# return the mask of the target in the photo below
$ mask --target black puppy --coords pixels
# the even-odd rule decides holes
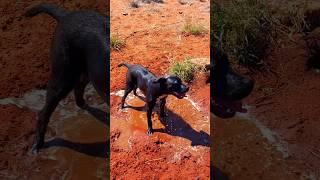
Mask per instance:
[[[211,80],[212,85],[211,88],[212,108],[211,112],[221,117],[225,116],[232,116],[235,114],[234,103],[248,96],[251,92],[254,86],[254,81],[248,78],[237,73],[230,67],[228,57],[227,55],[218,49],[212,47],[210,51],[211,55],[211,59],[210,59],[212,67],[210,72]]]
[[[190,88],[184,85],[179,77],[171,75],[157,78],[155,75],[150,72],[145,68],[139,65],[130,65],[126,63],[118,64],[118,67],[124,66],[128,68],[126,79],[126,87],[124,95],[121,104],[121,108],[124,108],[125,99],[132,90],[137,97],[136,90],[138,87],[144,94],[146,98],[147,113],[147,117],[148,127],[147,134],[150,135],[153,133],[152,122],[151,118],[152,112],[158,98],[160,98],[160,116],[162,117],[166,115],[164,109],[166,101],[167,95],[173,95],[178,98],[182,99]]]
[[[54,34],[50,55],[51,67],[51,75],[48,83],[46,99],[45,105],[38,115],[38,120],[36,130],[35,142],[33,147],[33,151],[38,151],[44,144],[44,138],[47,126],[51,115],[60,101],[67,96],[70,91],[74,89],[76,104],[83,109],[88,107],[83,98],[84,90],[87,84],[91,82],[98,93],[107,104],[107,72],[109,72],[107,65],[107,60],[109,56],[109,18],[103,16],[93,11],[80,11],[70,12],[51,4],[40,4],[27,11],[25,15],[28,17],[32,17],[40,13],[44,13],[48,14],[57,20],[58,24]]]

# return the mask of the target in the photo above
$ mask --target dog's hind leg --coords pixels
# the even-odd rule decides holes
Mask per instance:
[[[89,82],[89,80],[87,76],[86,75],[82,75],[80,79],[76,85],[74,89],[74,93],[77,106],[83,109],[86,109],[87,107],[87,105],[85,101],[83,95],[84,97],[84,92],[86,87]]]
[[[124,93],[124,97],[123,95],[121,103],[121,107],[123,110],[124,106],[125,100],[128,95],[131,91],[135,89],[135,85],[132,80],[132,78],[129,72],[127,73],[126,82],[126,88]]]
[[[49,80],[48,85],[45,104],[43,108],[38,115],[38,121],[36,126],[36,130],[35,141],[32,149],[37,152],[43,147],[46,130],[51,116],[60,101],[68,95],[70,91],[74,88],[75,84],[79,81],[81,69],[77,66],[75,64],[71,59],[68,53],[64,47],[64,45],[59,39],[55,39],[53,46],[51,50],[51,75]]]
[[[129,86],[128,84],[125,90],[124,95],[122,98],[121,104],[121,108],[125,108],[124,107],[125,100],[129,93],[133,90],[134,90],[134,87],[133,86],[129,84]]]
[[[133,90],[134,95],[137,96],[138,96],[136,90],[137,92],[137,86],[135,86]]]
[[[38,120],[37,124],[36,129],[35,143],[33,147],[33,151],[37,151],[38,152],[40,148],[44,145],[44,140],[47,127],[48,123],[49,123],[50,117],[54,111],[60,101],[67,96],[70,91],[72,90],[73,86],[71,85],[67,85],[68,83],[63,83],[62,87],[59,82],[60,81],[52,80],[49,83],[47,92],[45,105],[38,115]]]

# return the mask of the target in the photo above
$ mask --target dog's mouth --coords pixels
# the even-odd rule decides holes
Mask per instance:
[[[213,98],[211,99],[212,107],[211,111],[217,116],[223,118],[228,118],[232,117],[237,113],[235,112],[245,113],[248,111],[241,106],[243,105],[241,101],[230,101]]]
[[[179,99],[184,99],[182,98],[186,97],[186,93],[179,93],[175,92],[173,93],[174,95],[175,96]]]

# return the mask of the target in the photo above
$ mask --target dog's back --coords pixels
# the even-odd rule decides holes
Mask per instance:
[[[127,77],[129,77],[128,80],[129,80],[138,87],[144,92],[145,92],[147,87],[151,85],[156,79],[156,76],[144,67],[140,65],[131,65],[127,63],[121,63],[123,64],[119,64],[118,67],[124,66],[128,68]]]
[[[129,72],[131,76],[136,79],[142,78],[146,78],[154,80],[156,79],[156,76],[154,74],[149,71],[144,67],[140,65],[131,65],[127,63],[122,63],[117,66],[119,67],[124,66],[128,68],[128,74]]]
[[[24,15],[28,17],[32,17],[42,13],[46,13],[58,21],[58,25],[57,29],[61,32],[58,34],[65,34],[68,38],[68,40],[79,40],[86,41],[89,39],[95,39],[91,36],[102,36],[106,37],[106,32],[108,28],[108,18],[101,15],[93,11],[68,11],[54,4],[44,3],[35,6],[28,10]],[[96,39],[104,39],[101,37],[96,37]],[[86,44],[84,43],[78,43],[81,44]]]
[[[58,23],[54,34],[51,56],[51,64],[63,64],[71,66],[77,71],[84,71],[88,73],[89,78],[93,85],[101,96],[106,99],[105,91],[106,89],[106,79],[105,75],[108,71],[107,60],[110,53],[109,50],[109,18],[101,15],[98,12],[82,10],[76,11],[69,11],[54,4],[44,3],[35,6],[28,10],[25,14],[28,17],[32,17],[42,13],[47,14],[56,19]]]

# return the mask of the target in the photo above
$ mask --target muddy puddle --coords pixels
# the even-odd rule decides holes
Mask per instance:
[[[161,118],[158,113],[159,111],[159,104],[157,104],[153,112],[153,116],[152,117],[154,133],[152,137],[158,139],[164,145],[172,147],[176,152],[177,154],[182,151],[187,151],[194,155],[201,157],[204,149],[209,149],[209,134],[210,130],[209,113],[202,111],[200,107],[189,97],[182,99],[178,99],[172,96],[168,96],[167,100],[166,109],[167,117]],[[132,140],[143,139],[147,137],[146,131],[147,129],[146,110],[143,96],[140,91],[140,98],[136,97],[130,93],[126,100],[126,104],[124,109],[120,109],[120,107],[116,107],[117,111],[111,114],[111,121],[110,125],[111,131],[115,129],[122,133],[113,144],[119,148],[129,151],[132,149]],[[111,93],[112,96],[118,96],[119,98],[123,96],[123,91],[119,91],[115,93]]]
[[[256,118],[251,113],[254,107],[247,106],[248,113],[237,113],[236,116],[228,119],[222,119],[212,115],[212,119],[211,126],[213,126],[212,136],[212,140],[215,145],[211,151],[215,167],[217,168],[223,173],[228,174],[229,179],[249,179],[259,177],[263,179],[314,179],[314,175],[302,169],[303,165],[291,156],[289,151],[287,142],[281,140],[278,134],[265,126]]]
[[[75,106],[73,95],[70,94],[67,98],[60,103],[51,118],[46,135],[46,141],[44,149],[36,156],[29,152],[30,159],[36,158],[27,175],[18,176],[19,178],[36,179],[92,179],[107,179],[106,165],[107,153],[108,135],[109,127],[107,129],[106,112],[101,111],[107,109],[106,105],[99,99],[91,86],[89,86],[86,92],[86,98],[91,107],[87,112]],[[13,105],[35,112],[39,111],[43,106],[45,98],[45,91],[35,90],[25,94],[22,98],[10,98],[0,99],[0,105]]]
[[[280,139],[278,134],[267,127],[260,122],[257,118],[252,115],[251,110],[251,109],[255,107],[247,106],[244,108],[248,110],[248,112],[246,113],[238,113],[236,117],[232,120],[237,121],[244,121],[245,123],[252,124],[258,129],[263,138],[265,138],[269,144],[275,147],[277,151],[281,152],[283,158],[287,158],[289,157],[288,146],[287,148],[287,143],[283,141]]]

